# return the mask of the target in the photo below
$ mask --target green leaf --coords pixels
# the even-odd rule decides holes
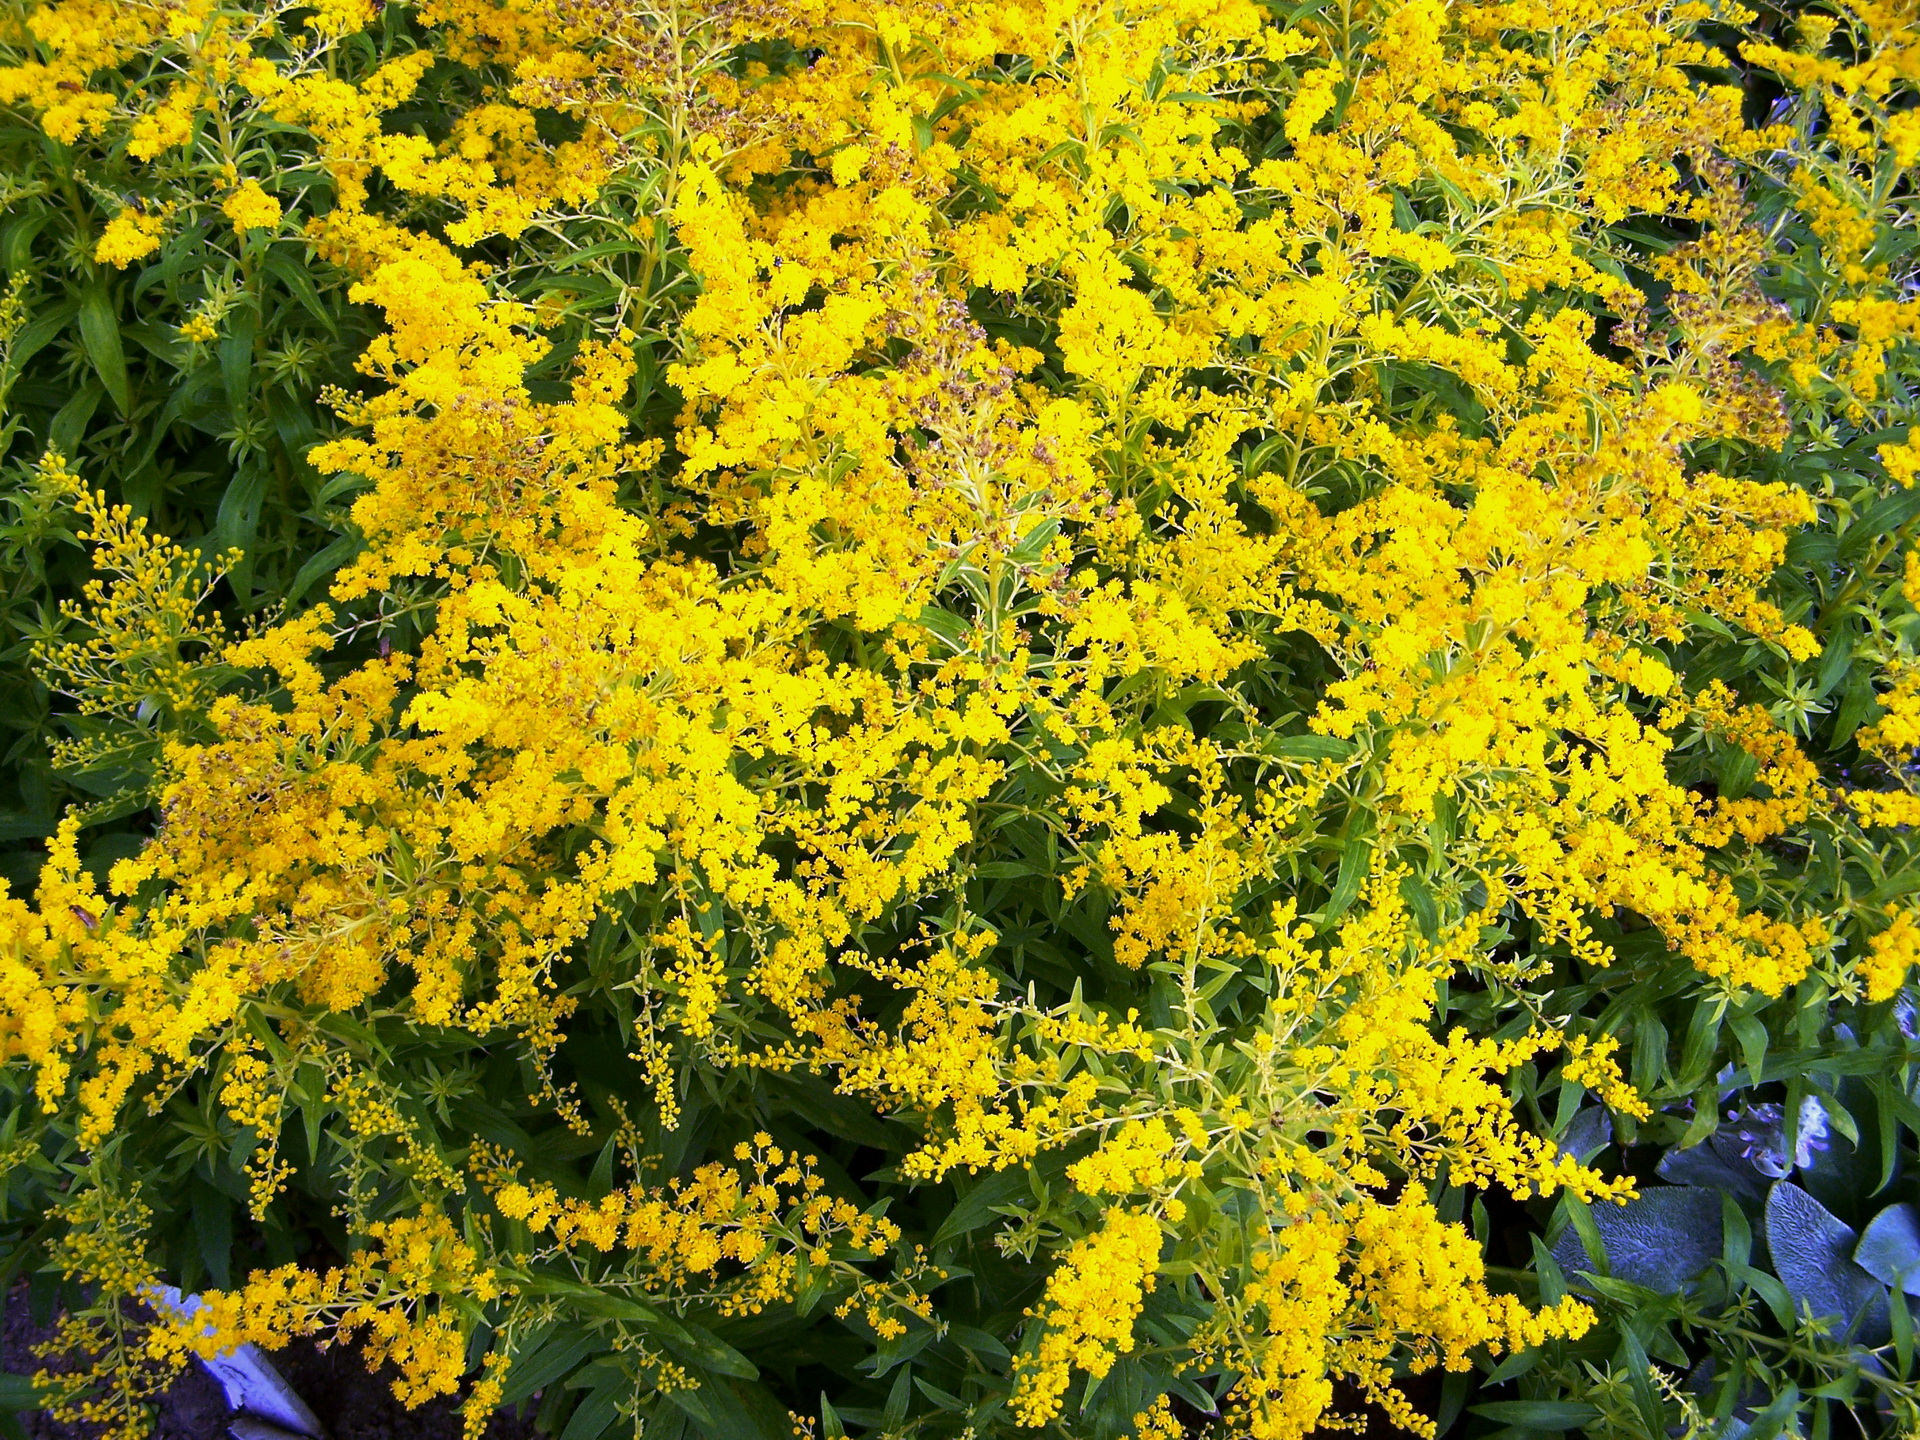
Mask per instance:
[[[259,526],[267,484],[271,477],[265,466],[249,460],[240,466],[223,493],[217,510],[214,532],[215,547],[222,551],[234,549],[249,553],[253,550]]]
[[[1832,744],[1837,747],[1846,745],[1859,727],[1877,706],[1877,698],[1869,673],[1857,670],[1848,681],[1833,721]]]
[[[209,1186],[196,1182],[193,1187],[191,1204],[193,1224],[199,1257],[214,1285],[222,1290],[230,1286],[230,1262],[233,1245],[233,1203],[223,1194]]]
[[[1431,939],[1439,937],[1441,925],[1438,906],[1432,891],[1415,876],[1410,873],[1403,876],[1399,885],[1399,892],[1419,926],[1421,934]]]
[[[632,1393],[632,1383],[630,1379],[615,1372],[600,1380],[575,1410],[559,1440],[597,1440],[613,1428],[624,1398]]]
[[[1747,795],[1758,773],[1759,763],[1757,757],[1742,747],[1727,745],[1719,748],[1716,766],[1716,781],[1719,794],[1727,800],[1738,800]]]
[[[676,1390],[665,1392],[663,1398],[684,1411],[705,1440],[792,1440],[791,1423],[785,1409],[766,1387],[734,1379],[712,1379],[703,1382],[698,1390],[691,1392]]]
[[[1771,1403],[1750,1421],[1741,1440],[1772,1440],[1780,1434],[1799,1407],[1801,1397],[1798,1387],[1790,1384],[1786,1390],[1774,1398]]]
[[[1618,1353],[1643,1423],[1643,1434],[1660,1434],[1663,1429],[1663,1406],[1654,1390],[1647,1352],[1631,1322],[1622,1328]]]
[[[80,298],[78,317],[82,346],[90,364],[121,415],[126,416],[133,408],[132,392],[117,314],[105,281],[97,281],[83,292]]]
[[[217,350],[222,383],[232,421],[237,423],[247,415],[253,370],[254,342],[259,320],[251,309],[238,309],[228,316],[225,333],[221,338]]]
[[[912,1381],[912,1367],[908,1365],[901,1368],[892,1387],[883,1412],[883,1426],[889,1430],[897,1429],[906,1420],[913,1390]]]
[[[1469,1413],[1502,1423],[1555,1432],[1574,1429],[1598,1419],[1601,1413],[1597,1407],[1581,1402],[1538,1400],[1497,1401],[1469,1407]]]
[[[1355,742],[1337,737],[1308,733],[1304,734],[1268,738],[1260,746],[1262,753],[1285,759],[1308,761],[1341,760],[1349,758],[1356,749]]]
[[[1348,837],[1342,851],[1336,883],[1317,922],[1323,926],[1340,917],[1353,903],[1372,868],[1375,846],[1373,834],[1369,831]]]
[[[362,543],[357,536],[340,536],[304,562],[285,592],[286,603],[292,605],[302,598],[318,581],[329,576],[356,555]]]
[[[16,370],[24,367],[32,356],[63,333],[79,312],[79,300],[68,300],[47,308],[23,326],[15,336],[10,347],[9,360]],[[8,266],[10,272],[20,266]]]
[[[568,1375],[603,1344],[603,1339],[590,1327],[562,1324],[547,1328],[527,1349],[524,1355],[515,1355],[508,1369],[501,1394],[502,1405],[514,1405]]]
[[[923,627],[956,651],[962,648],[971,626],[964,619],[941,607],[927,605],[922,608],[917,620]]]
[[[520,1283],[521,1292],[563,1299],[582,1314],[629,1324],[651,1336],[672,1354],[713,1374],[750,1380],[758,1377],[758,1368],[745,1356],[698,1325],[676,1319],[644,1302],[585,1284],[542,1275]]]
[[[950,1212],[934,1236],[933,1245],[937,1247],[985,1226],[997,1218],[996,1209],[1012,1205],[1016,1199],[1028,1193],[1028,1181],[1024,1170],[1016,1168],[994,1173],[967,1190]]]
[[[89,380],[74,391],[48,424],[49,447],[70,457],[78,453],[82,439],[106,393],[102,385]]]
[[[1730,1011],[1726,1021],[1736,1034],[1749,1074],[1751,1084],[1764,1083],[1762,1076],[1769,1042],[1769,1037],[1764,1023],[1755,1016],[1737,1011]]]

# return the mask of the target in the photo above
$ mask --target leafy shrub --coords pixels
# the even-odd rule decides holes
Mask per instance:
[[[630,0],[53,0],[18,17],[0,82],[7,175],[8,698],[23,899],[0,899],[9,1262],[67,1285],[56,1407],[140,1434],[143,1401],[198,1349],[359,1336],[409,1401],[462,1392],[470,1424],[532,1395],[559,1436],[1230,1435],[1286,1440],[1366,1411],[1412,1430],[1638,1435],[1914,1427],[1911,968],[1920,691],[1914,248],[1920,35],[1909,7],[1858,0],[1789,17],[1730,4],[1172,0],[1159,6]],[[204,1292],[191,1324],[143,1304],[162,1282]]]

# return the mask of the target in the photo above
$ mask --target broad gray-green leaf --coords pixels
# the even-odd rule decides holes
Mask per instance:
[[[1717,1192],[1689,1186],[1668,1186],[1649,1189],[1624,1206],[1594,1205],[1591,1216],[1605,1249],[1605,1263],[1612,1277],[1664,1293],[1675,1293],[1716,1259],[1721,1251],[1721,1204]],[[1592,1270],[1601,1257],[1585,1255],[1576,1231],[1570,1229],[1553,1249],[1553,1258],[1566,1271]]]
[[[1569,1123],[1560,1139],[1560,1150],[1584,1165],[1613,1141],[1613,1131],[1611,1117],[1604,1106],[1592,1105],[1581,1109]]]
[[[1889,1286],[1898,1285],[1909,1295],[1920,1296],[1920,1208],[1909,1202],[1886,1206],[1867,1226],[1854,1252],[1853,1259],[1858,1266]]]
[[[1814,1316],[1829,1318],[1836,1333],[1850,1330],[1869,1343],[1886,1332],[1889,1319],[1885,1287],[1852,1259],[1856,1233],[1799,1186],[1783,1180],[1771,1188],[1766,1209],[1766,1234],[1775,1272],[1798,1304],[1804,1304]]]
[[[1758,1205],[1764,1201],[1769,1184],[1742,1149],[1723,1135],[1716,1134],[1700,1144],[1686,1149],[1674,1148],[1663,1154],[1655,1173],[1672,1184],[1727,1191],[1744,1202]]]

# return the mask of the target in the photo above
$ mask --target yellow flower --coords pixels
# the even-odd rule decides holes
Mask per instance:
[[[250,229],[271,229],[278,226],[282,217],[282,209],[278,201],[264,190],[257,181],[249,180],[228,195],[222,203],[222,210],[234,224],[236,233],[243,238]]]
[[[106,225],[95,245],[93,259],[122,269],[159,249],[165,218],[159,213],[128,209],[120,212]]]

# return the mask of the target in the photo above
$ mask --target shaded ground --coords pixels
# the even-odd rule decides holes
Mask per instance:
[[[460,1440],[463,1425],[456,1405],[441,1400],[417,1411],[408,1411],[394,1396],[389,1385],[394,1372],[369,1373],[356,1346],[321,1349],[309,1341],[272,1355],[274,1364],[326,1427],[330,1440]],[[193,1365],[157,1403],[155,1440],[225,1440],[230,1413],[223,1391],[202,1369]],[[30,1375],[43,1364],[33,1354],[33,1346],[47,1337],[50,1327],[34,1323],[23,1285],[9,1295],[0,1332],[0,1369],[12,1375]],[[37,1411],[17,1416],[27,1440],[95,1440],[96,1427],[58,1422]],[[486,1440],[537,1440],[530,1409],[524,1417],[506,1411],[495,1415],[486,1432]]]
[[[217,1440],[225,1434],[229,1408],[219,1384],[196,1366],[185,1373],[169,1392],[157,1411],[156,1440]],[[49,1337],[52,1324],[35,1323],[24,1282],[9,1292],[0,1324],[0,1369],[10,1375],[31,1375],[48,1364],[36,1355],[34,1347]],[[97,1432],[95,1427],[57,1422],[42,1412],[30,1411],[18,1414],[17,1422],[29,1440],[89,1440]]]
[[[272,1355],[275,1365],[326,1427],[330,1440],[461,1440],[462,1423],[457,1404],[442,1400],[410,1412],[391,1393],[392,1369],[369,1374],[357,1350],[337,1347],[323,1351],[308,1343]],[[497,1411],[485,1433],[485,1440],[536,1440],[530,1410],[524,1417]]]

